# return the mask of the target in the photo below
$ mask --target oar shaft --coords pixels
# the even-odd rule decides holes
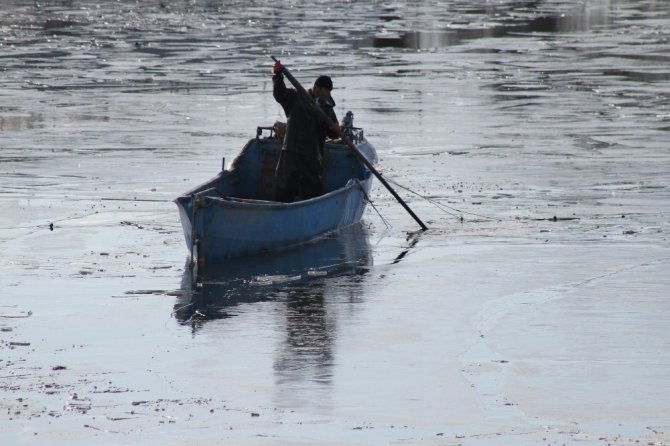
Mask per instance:
[[[394,197],[421,227],[424,231],[428,228],[422,221],[409,207],[405,202],[376,169],[372,164],[360,151],[347,135],[341,134],[340,136],[342,140],[356,156],[376,177]],[[285,76],[302,96],[312,107],[322,121],[329,124],[333,123],[332,119],[319,107],[315,103],[309,94],[284,65],[282,72]],[[274,61],[279,61],[273,56],[271,56]]]

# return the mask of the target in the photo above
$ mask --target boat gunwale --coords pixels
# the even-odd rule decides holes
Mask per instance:
[[[279,209],[291,209],[310,206],[321,201],[326,201],[336,196],[348,193],[354,188],[358,188],[367,196],[366,186],[365,182],[370,182],[370,178],[366,179],[350,178],[346,184],[339,188],[322,195],[308,199],[292,202],[283,202],[268,200],[249,199],[231,196],[213,196],[201,195],[197,193],[193,195],[195,199],[201,198],[205,200],[210,204],[214,204],[240,208],[251,207],[270,210]],[[180,198],[191,199],[192,195],[183,195],[174,200],[176,201]],[[202,192],[210,190],[208,189]]]

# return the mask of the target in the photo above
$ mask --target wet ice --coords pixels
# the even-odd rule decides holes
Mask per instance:
[[[668,442],[667,329],[668,203],[668,9],[660,2],[461,2],[379,5],[372,2],[314,2],[304,7],[272,8],[261,2],[142,2],[8,2],[0,19],[0,66],[5,77],[0,102],[0,199],[7,210],[0,219],[0,311],[3,387],[1,424],[11,443],[37,437],[52,444],[89,444],[105,435],[149,442],[168,431],[176,444],[224,438],[237,444],[296,443],[301,439],[312,444],[440,443],[487,444],[566,442]],[[305,82],[325,71],[332,74],[339,111],[352,110],[379,152],[381,169],[431,229],[417,236],[415,224],[377,183],[365,221],[365,244],[336,243],[335,256],[322,264],[224,265],[217,275],[192,284],[173,197],[216,173],[223,157],[231,159],[256,129],[283,117],[270,95],[271,54],[277,55]]]

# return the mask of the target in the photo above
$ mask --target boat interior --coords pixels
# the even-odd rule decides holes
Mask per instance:
[[[249,141],[227,169],[223,170],[215,179],[188,193],[214,197],[241,200],[249,200],[274,201],[275,193],[275,171],[282,143],[274,127],[258,127],[256,137]],[[324,192],[327,193],[345,186],[350,179],[354,178],[362,180],[371,174],[351,151],[348,146],[340,141],[329,141],[324,146]],[[351,128],[349,138],[357,144],[364,140],[362,129]]]

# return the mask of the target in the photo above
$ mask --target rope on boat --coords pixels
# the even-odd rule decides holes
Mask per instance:
[[[362,185],[360,181],[358,181],[358,185],[360,189],[364,196],[364,198],[376,212],[386,227],[386,229],[390,229],[392,227],[388,221],[388,220],[383,217],[383,216],[374,204],[374,203],[368,195]]]
[[[387,180],[392,183],[398,187],[403,189],[415,195],[416,195],[430,203],[447,214],[452,216],[458,219],[462,222],[465,221],[463,215],[459,215],[455,213],[470,215],[492,221],[500,220],[499,219],[479,214],[461,210],[444,204],[438,201],[425,196],[403,185],[392,179]]]

